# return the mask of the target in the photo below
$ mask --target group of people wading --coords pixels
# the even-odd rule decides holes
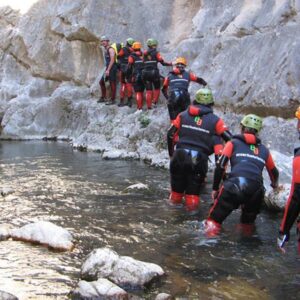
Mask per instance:
[[[200,202],[201,187],[205,181],[208,169],[208,157],[214,153],[216,166],[214,172],[212,187],[212,205],[205,221],[205,234],[210,237],[217,235],[221,229],[221,225],[234,209],[241,208],[240,225],[245,232],[250,233],[254,230],[254,224],[263,202],[265,191],[262,172],[265,167],[268,172],[272,188],[278,188],[279,173],[269,150],[261,141],[258,135],[263,125],[262,118],[254,114],[245,115],[240,122],[241,130],[239,134],[232,135],[222,119],[213,112],[214,99],[211,90],[205,87],[207,84],[205,80],[186,70],[187,62],[184,57],[178,57],[174,63],[166,62],[157,49],[158,41],[150,37],[146,42],[148,49],[143,51],[141,43],[131,38],[126,39],[126,45],[118,49],[112,46],[107,36],[101,36],[101,44],[105,50],[106,70],[100,81],[101,97],[98,102],[105,102],[109,105],[116,104],[116,94],[117,78],[120,77],[120,99],[119,106],[132,106],[133,90],[138,111],[142,109],[145,89],[146,106],[148,110],[158,103],[162,78],[158,68],[158,62],[164,66],[173,66],[172,70],[163,80],[162,92],[168,101],[168,108],[171,126],[167,133],[168,149],[170,160],[171,193],[169,199],[169,204],[177,206],[184,206],[188,212],[197,212]],[[290,193],[281,224],[277,241],[280,248],[284,252],[284,245],[289,239],[290,230],[300,212],[300,144],[295,147],[295,156],[293,161],[292,184]],[[197,91],[192,104],[188,90],[190,80],[205,86]],[[111,100],[106,100],[106,81],[110,83],[111,93]],[[297,224],[298,248],[300,253],[300,220]],[[299,139],[300,139],[300,106],[297,111]],[[230,161],[230,173],[225,172]]]

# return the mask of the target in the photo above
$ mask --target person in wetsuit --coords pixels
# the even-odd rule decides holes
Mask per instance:
[[[183,111],[187,109],[190,104],[190,95],[188,91],[189,85],[191,81],[196,82],[206,87],[207,83],[204,79],[196,76],[193,72],[185,70],[187,63],[186,59],[183,57],[178,57],[175,62],[175,66],[173,69],[164,80],[162,91],[165,97],[168,101],[168,108],[169,116],[171,121],[175,120],[178,114]]]
[[[274,163],[273,159],[269,150],[262,144],[260,139],[257,135],[262,127],[262,118],[253,114],[245,115],[241,122],[241,133],[232,137],[231,141],[227,142],[223,150],[214,172],[212,198],[214,202],[207,219],[205,222],[205,231],[208,236],[214,236],[220,231],[221,225],[226,218],[230,215],[232,211],[240,207],[242,212],[240,219],[241,224],[247,232],[251,232],[249,228],[254,228],[254,223],[262,204],[265,192],[262,173],[265,166],[267,170],[271,181],[272,188],[277,188],[278,184],[279,173]],[[220,185],[224,177],[226,168],[230,160],[231,170],[221,186]]]
[[[285,206],[284,214],[281,222],[278,239],[278,244],[280,248],[284,251],[284,247],[285,243],[289,241],[290,235],[290,231],[300,212],[300,143],[298,142],[295,146],[294,151],[294,155],[292,169],[292,180],[291,184],[290,193]],[[298,243],[298,251],[300,255],[300,220],[298,217],[297,224],[297,230],[296,228]],[[297,126],[297,130],[299,135],[300,140],[300,105],[295,114],[298,120]]]
[[[131,78],[127,76],[128,60],[129,56],[133,51],[132,46],[135,41],[133,38],[128,38],[126,41],[126,45],[123,47],[121,49],[118,53],[118,58],[120,66],[120,79],[121,83],[120,92],[120,103],[117,105],[121,107],[127,104],[130,108],[132,105],[132,99],[133,89],[132,85]],[[126,104],[124,100],[126,94],[127,96],[127,102]]]
[[[199,196],[201,186],[205,179],[208,168],[208,157],[211,153],[213,148],[215,136],[221,136],[226,141],[230,140],[231,135],[222,119],[213,113],[212,107],[214,103],[213,97],[211,91],[207,89],[199,89],[196,94],[192,105],[189,106],[187,110],[179,114],[172,124],[167,135],[169,156],[171,157],[170,164],[171,190],[169,202],[175,205],[182,204],[184,197],[185,201],[185,207],[187,211],[193,212],[198,209],[200,199]],[[219,148],[215,147],[215,154],[219,155]]]
[[[152,104],[157,105],[160,94],[160,88],[161,84],[160,79],[160,73],[158,67],[158,62],[164,66],[172,66],[172,62],[165,62],[161,55],[157,49],[158,41],[152,38],[151,38],[146,41],[148,49],[144,51],[144,69],[142,73],[142,78],[144,82],[146,90],[146,101],[148,109],[152,109]]]
[[[127,76],[128,76],[133,84],[134,89],[136,97],[137,108],[138,110],[142,110],[143,104],[143,93],[145,88],[144,83],[142,79],[142,71],[144,67],[143,58],[143,54],[141,50],[142,46],[140,42],[134,42],[132,48],[133,48],[133,52],[129,55],[128,60]]]

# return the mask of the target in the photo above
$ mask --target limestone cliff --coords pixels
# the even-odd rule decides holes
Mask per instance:
[[[165,103],[156,110],[160,112],[147,113],[146,117],[155,127],[154,139],[152,125],[142,128],[144,134],[138,135],[140,128],[140,117],[131,115],[135,109],[107,109],[95,101],[99,95],[98,81],[103,69],[102,51],[99,45],[99,37],[103,34],[110,36],[112,41],[123,41],[130,36],[144,43],[149,36],[159,39],[159,49],[169,61],[180,55],[187,57],[190,69],[207,80],[214,93],[219,111],[235,132],[240,117],[237,113],[254,112],[267,116],[262,136],[273,149],[289,153],[295,138],[293,111],[300,101],[300,35],[299,0],[201,0],[168,0],[164,1],[130,0],[125,1],[73,0],[41,0],[31,7],[27,14],[21,15],[8,7],[0,8],[0,112],[3,138],[37,138],[48,137],[69,138],[74,144],[93,149],[124,149],[124,145],[129,147],[137,157],[148,159],[150,154],[158,151],[166,158],[164,137],[168,122]],[[134,126],[129,135],[124,127]],[[191,90],[192,95],[198,85],[192,85]],[[164,68],[161,73],[166,74],[168,69]],[[145,154],[144,149],[145,142],[148,146]]]

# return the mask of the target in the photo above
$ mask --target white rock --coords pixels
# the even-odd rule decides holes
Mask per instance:
[[[156,300],[171,300],[172,298],[173,297],[169,294],[165,293],[161,293],[157,295],[155,299]]]
[[[9,238],[11,234],[12,227],[9,225],[0,225],[0,241],[3,240],[5,240]]]
[[[146,184],[140,183],[136,183],[138,184],[134,184],[129,186],[125,189],[125,191],[132,190],[149,190],[149,186]]]
[[[73,292],[74,296],[85,297],[83,298],[87,300],[92,299],[90,300],[99,299],[122,300],[128,300],[128,293],[110,281],[104,278],[99,278],[97,281],[89,282],[83,280],[78,283],[78,287]]]
[[[81,273],[83,279],[107,278],[116,284],[124,288],[141,288],[151,282],[155,278],[164,275],[164,272],[162,268],[156,264],[139,261],[127,256],[119,256],[116,252],[106,248],[100,248],[92,251],[88,256],[82,266]]]
[[[2,196],[6,196],[10,194],[14,193],[14,189],[13,189],[9,187],[5,187],[1,188],[0,192]]]
[[[19,240],[46,245],[54,249],[62,251],[69,251],[73,249],[74,245],[72,242],[72,236],[67,230],[60,227],[52,223],[44,221],[39,221],[39,222],[28,224],[18,229],[13,229],[11,232],[11,237],[14,239]]]
[[[290,193],[290,189],[291,185],[286,183],[281,185],[276,189],[275,190],[271,189],[270,189],[266,192],[265,199],[265,204],[266,204],[268,208],[276,210],[283,210],[288,199]]]
[[[0,299],[3,300],[17,300],[19,299],[15,296],[11,294],[6,292],[0,291]]]

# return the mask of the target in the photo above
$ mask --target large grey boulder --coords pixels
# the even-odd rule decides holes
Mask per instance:
[[[78,287],[72,292],[72,299],[78,299],[93,300],[97,299],[118,300],[125,300],[129,299],[127,292],[122,289],[108,280],[100,277],[97,281],[89,282],[82,280],[78,283]]]
[[[0,291],[0,299],[3,300],[17,300],[19,299],[15,296],[11,294],[6,292]]]
[[[88,255],[81,268],[81,277],[86,280],[95,280],[99,278],[105,278],[126,289],[135,288],[142,288],[155,279],[165,274],[162,268],[158,265],[137,260],[127,256],[120,256],[114,251],[108,248],[100,248],[94,250]]]

